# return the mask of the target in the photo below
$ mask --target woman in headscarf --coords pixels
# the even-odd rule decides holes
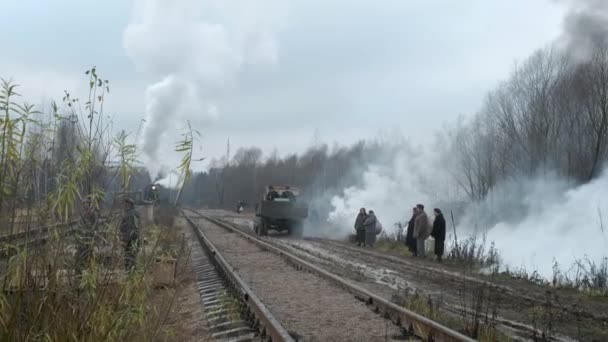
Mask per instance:
[[[435,218],[433,224],[433,229],[431,235],[435,239],[435,244],[434,253],[436,254],[438,262],[441,262],[444,251],[444,245],[446,233],[446,222],[443,215],[441,210],[437,208],[434,209]]]
[[[377,219],[375,215],[373,210],[369,210],[368,216],[366,218],[364,222],[365,232],[365,244],[370,247],[373,247],[376,239],[376,227]]]
[[[356,240],[359,247],[362,245],[365,246],[365,229],[364,222],[367,217],[367,212],[366,214],[365,208],[361,208],[359,214],[357,215],[354,227],[356,231]]]

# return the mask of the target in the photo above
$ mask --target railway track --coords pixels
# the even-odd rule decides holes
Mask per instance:
[[[75,232],[75,228],[79,221],[75,220],[66,223],[56,224],[44,227],[36,228],[10,234],[4,234],[0,235],[0,257],[5,257],[10,254],[12,249],[17,248],[22,248],[26,246],[30,246],[35,247],[45,243],[54,233],[60,237],[69,236]]]
[[[183,214],[195,231],[200,233],[200,240],[209,250],[221,272],[242,299],[249,299],[255,293],[259,295],[259,306],[263,301],[269,308],[252,310],[251,303],[244,302],[249,321],[257,322],[252,326],[273,341],[298,340],[298,335],[306,340],[331,341],[379,341],[416,339],[438,341],[472,341],[474,340],[427,318],[390,302],[381,297],[272,244],[269,240],[246,233],[235,227],[192,210],[184,210]],[[275,336],[268,333],[272,326],[267,323],[268,319],[282,324],[291,331],[291,335]],[[256,318],[251,320],[251,314]]]
[[[225,270],[229,269],[221,254],[217,252],[214,246],[197,226],[188,220],[199,243],[194,245],[192,249],[192,268],[196,275],[198,288],[203,306],[203,310],[209,325],[210,337],[218,341],[231,341],[235,342],[256,341],[262,341],[267,337],[276,340],[290,341],[287,333],[269,313],[264,316],[268,319],[261,322],[256,320],[256,316],[267,312],[260,302],[238,278],[229,278],[230,274]],[[247,304],[250,300],[254,309],[250,309]],[[256,315],[252,311],[257,309],[261,312]]]
[[[372,250],[358,248],[344,243],[331,240],[315,238],[307,238],[306,242],[323,248],[339,258],[347,258],[354,264],[367,264],[374,263],[390,269],[404,275],[409,274],[415,275],[416,279],[429,279],[451,285],[443,288],[462,289],[466,286],[472,291],[486,289],[491,289],[493,293],[501,297],[503,309],[510,308],[510,312],[516,312],[519,317],[497,315],[494,320],[505,334],[514,337],[530,340],[539,339],[564,342],[574,340],[558,329],[550,332],[545,331],[532,322],[522,320],[521,310],[534,307],[545,307],[549,304],[563,324],[570,324],[574,321],[594,322],[599,325],[608,326],[608,318],[603,311],[591,311],[575,304],[569,303],[564,300],[557,300],[551,293],[545,292],[539,294],[532,291],[526,291],[508,286],[494,283],[474,277],[439,268],[435,264],[419,260],[411,260],[386,254]],[[465,312],[470,312],[472,308],[466,308],[459,304],[453,303],[444,307],[445,310],[457,316]],[[311,253],[311,251],[284,240],[276,240],[287,248],[299,250],[303,253]]]
[[[463,292],[466,288],[468,301],[478,300],[476,294],[487,290],[486,305],[496,307],[496,313],[492,317],[492,322],[499,331],[515,340],[574,341],[570,336],[582,336],[574,330],[578,326],[606,326],[606,318],[602,311],[592,311],[588,308],[572,306],[563,301],[550,302],[545,291],[539,295],[504,285],[491,283],[482,279],[443,269],[431,262],[398,257],[372,250],[359,248],[337,241],[316,238],[296,239],[280,237],[265,237],[266,241],[283,250],[294,254],[329,271],[351,280],[373,292],[378,293],[396,303],[402,303],[410,296],[419,293],[441,303],[440,308],[447,316],[462,320],[463,314],[471,318],[475,313],[473,304],[466,301]],[[524,312],[540,310],[552,310],[551,314],[559,326],[545,328],[542,318],[525,316]],[[249,232],[248,222],[240,216],[232,216],[228,213],[215,213],[215,217],[240,227],[242,231]]]

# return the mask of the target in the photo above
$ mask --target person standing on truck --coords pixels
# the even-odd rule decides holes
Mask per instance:
[[[417,253],[416,250],[416,240],[414,236],[414,226],[417,213],[417,208],[415,207],[413,208],[412,209],[412,216],[409,221],[407,226],[406,239],[405,243],[409,250],[415,257]]]
[[[134,268],[138,251],[140,217],[140,215],[135,209],[134,201],[130,198],[126,198],[124,201],[124,206],[125,212],[120,225],[120,232],[124,250],[124,258],[125,270],[128,272],[132,272]]]
[[[356,219],[354,226],[356,233],[356,241],[359,247],[361,247],[361,245],[365,246],[366,232],[364,224],[366,217],[367,219],[367,214],[365,208],[361,208],[360,211],[357,216]]]
[[[438,208],[434,209],[435,218],[433,224],[433,229],[431,235],[434,238],[435,242],[434,252],[437,257],[437,261],[441,263],[444,250],[444,245],[446,233],[446,222],[443,215],[441,210]]]
[[[417,244],[417,256],[425,258],[426,254],[425,245],[426,239],[430,236],[431,228],[429,224],[428,217],[424,210],[424,206],[421,204],[416,205],[417,213],[416,218],[414,224],[414,236],[416,240]]]
[[[369,210],[369,211],[368,215],[364,221],[365,233],[365,245],[366,245],[373,248],[375,242],[376,236],[376,225],[377,219],[375,215],[373,210]]]

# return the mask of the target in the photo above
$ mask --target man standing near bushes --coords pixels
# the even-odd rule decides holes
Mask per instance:
[[[425,245],[426,239],[430,236],[432,228],[429,223],[428,217],[424,210],[424,206],[421,204],[417,204],[416,208],[417,212],[414,224],[414,238],[416,239],[417,247],[417,256],[421,257],[425,257],[426,255]]]
[[[132,272],[134,268],[138,251],[139,229],[141,219],[139,214],[135,209],[134,201],[130,198],[125,198],[124,205],[125,212],[120,225],[120,234],[124,249],[125,267],[125,271]]]

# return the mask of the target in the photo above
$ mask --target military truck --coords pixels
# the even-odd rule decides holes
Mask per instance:
[[[300,193],[298,189],[288,186],[282,186],[275,185],[266,187],[264,194],[255,209],[254,230],[257,234],[263,236],[268,235],[269,230],[273,230],[291,235],[298,236],[302,235],[303,222],[308,217],[308,205],[299,198]]]

